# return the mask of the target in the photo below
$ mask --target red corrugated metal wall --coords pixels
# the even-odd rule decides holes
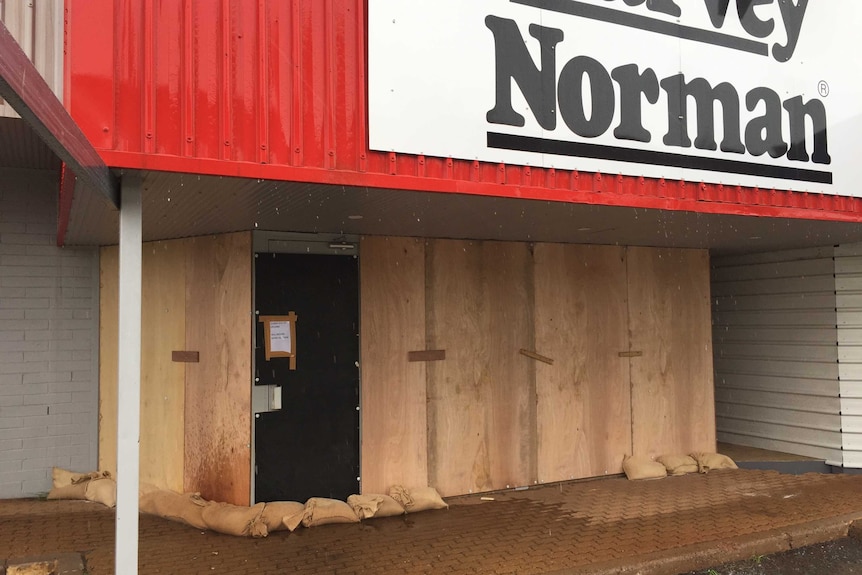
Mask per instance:
[[[862,221],[862,201],[848,197],[648,179],[375,152],[367,150],[366,61],[366,0],[66,0],[67,107],[110,166],[352,185],[711,212],[856,221]]]
[[[71,85],[69,100],[71,112],[98,148],[111,151],[359,171],[365,142],[365,91],[364,6],[355,0],[70,0],[68,24]]]

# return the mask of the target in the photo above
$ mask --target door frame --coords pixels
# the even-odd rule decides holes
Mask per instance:
[[[252,235],[252,260],[257,253],[288,253],[293,254],[354,256],[358,261],[360,244],[358,235],[254,231]],[[256,424],[257,414],[269,411],[271,386],[256,386],[254,379],[255,367],[254,352],[257,334],[256,330],[252,330],[251,347],[252,360],[251,399],[251,418],[250,451],[251,455],[249,500],[253,506],[256,502],[255,497],[256,457]],[[359,485],[361,490],[361,479],[362,461],[361,456],[362,428],[361,390],[362,384],[360,355],[360,368],[358,372],[358,382],[360,409],[359,414],[359,439],[358,452],[360,475]],[[256,314],[255,299],[255,262],[253,261],[251,274],[252,314]],[[361,314],[358,314],[360,319],[358,344],[361,351]],[[356,298],[361,298],[361,277],[360,280],[360,292]],[[349,244],[353,245],[352,249],[345,247]]]

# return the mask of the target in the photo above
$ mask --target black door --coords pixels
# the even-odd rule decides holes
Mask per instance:
[[[353,256],[258,253],[255,258],[255,309],[260,316],[296,314],[295,337],[295,370],[290,370],[290,358],[276,357],[266,360],[263,323],[256,322],[255,376],[257,385],[280,385],[282,390],[282,410],[257,414],[255,420],[255,501],[293,500],[303,502],[313,496],[345,500],[349,494],[358,493],[359,460],[358,279],[357,259]]]

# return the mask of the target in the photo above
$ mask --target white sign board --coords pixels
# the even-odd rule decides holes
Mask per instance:
[[[272,321],[269,323],[270,335],[270,352],[293,353],[291,333],[291,321]]]
[[[423,155],[639,176],[862,196],[862,147],[862,61],[859,57],[862,4],[859,0],[526,0],[369,0],[369,129],[371,149]]]

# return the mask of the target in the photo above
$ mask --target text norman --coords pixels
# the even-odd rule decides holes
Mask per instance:
[[[613,136],[620,141],[651,142],[653,135],[642,125],[643,104],[657,105],[661,91],[665,92],[667,129],[662,138],[663,144],[670,147],[721,151],[735,154],[768,155],[774,158],[784,157],[792,161],[829,164],[826,108],[819,98],[806,100],[800,95],[782,99],[775,90],[762,86],[749,90],[744,97],[744,106],[752,114],[743,127],[741,115],[742,103],[737,89],[728,81],[713,85],[702,77],[688,79],[681,73],[659,79],[652,68],[629,64],[619,66],[609,71],[596,59],[583,55],[572,58],[557,73],[556,46],[565,39],[563,30],[533,24],[529,26],[529,35],[539,42],[540,63],[534,61],[515,21],[491,15],[485,21],[495,39],[496,79],[495,106],[487,114],[487,121],[493,124],[523,127],[526,119],[512,107],[513,82],[520,89],[537,123],[546,131],[556,130],[558,114],[570,132],[584,138],[597,138],[611,130],[619,101],[618,123],[613,128]],[[688,131],[689,100],[693,100],[696,108],[696,137],[692,143]],[[722,142],[715,142],[716,102],[721,105]],[[806,125],[810,120],[813,141],[809,147]],[[788,118],[789,134],[784,134],[784,114]]]

